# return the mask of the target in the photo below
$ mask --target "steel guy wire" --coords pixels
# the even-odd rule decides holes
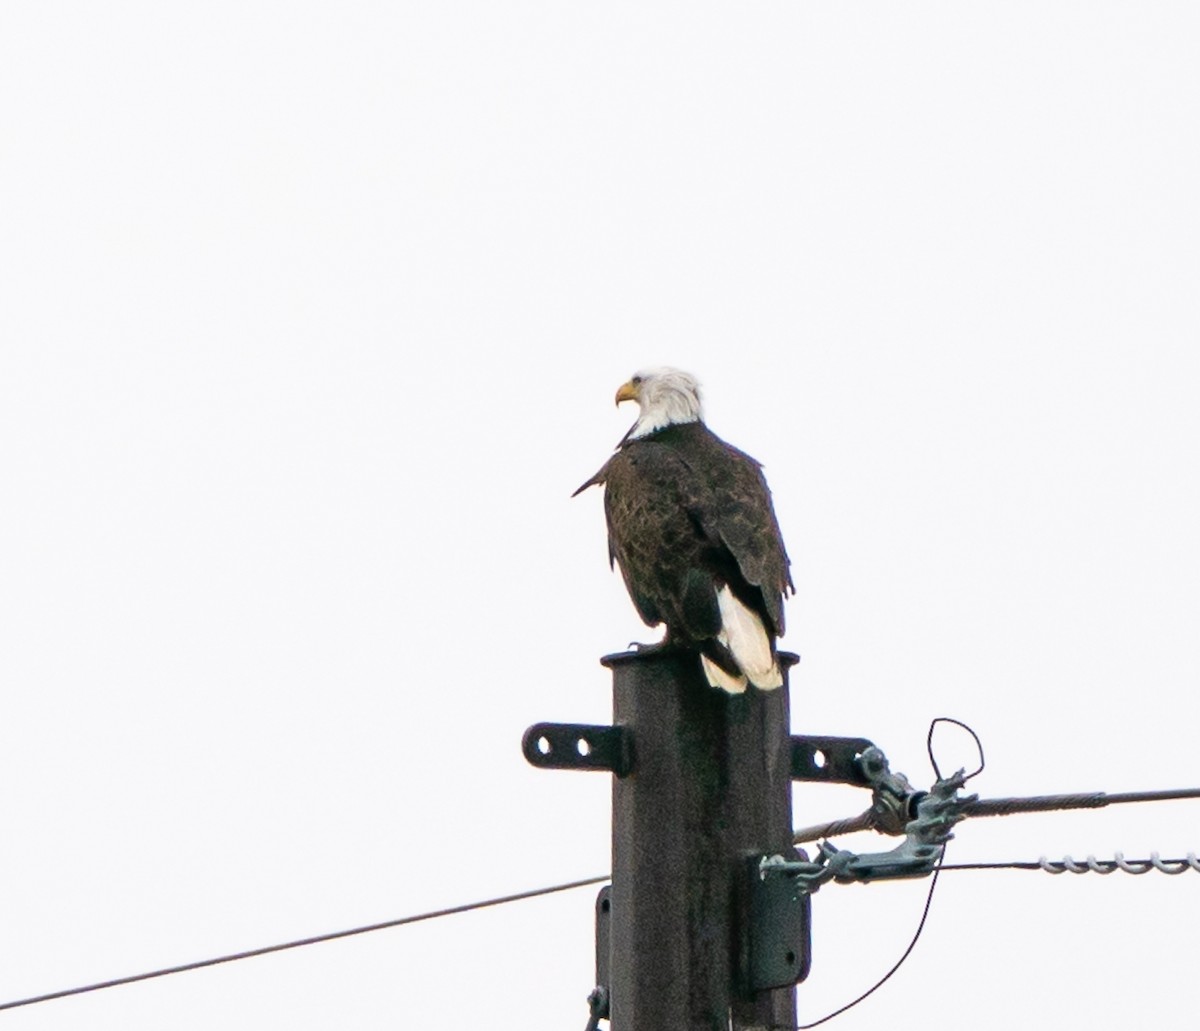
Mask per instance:
[[[1100,792],[983,799],[963,804],[962,815],[966,818],[1005,816],[1022,813],[1101,808],[1111,805],[1158,801],[1200,799],[1200,787],[1154,791],[1111,793]],[[871,809],[858,815],[800,829],[795,832],[794,841],[798,844],[815,841],[821,838],[867,830],[877,830],[876,817]]]
[[[1116,793],[1100,792],[986,799],[965,803],[962,808],[963,818],[1011,815],[1021,813],[1100,808],[1115,804],[1192,799],[1200,799],[1200,788]],[[795,832],[794,840],[797,845],[822,838],[866,830],[878,830],[874,812],[868,809],[860,815],[800,829]]]

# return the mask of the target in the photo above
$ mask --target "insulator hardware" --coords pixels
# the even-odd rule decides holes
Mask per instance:
[[[793,878],[801,891],[811,893],[830,880],[844,883],[924,876],[933,873],[941,861],[946,843],[953,837],[952,829],[961,819],[964,806],[974,802],[978,796],[961,796],[960,792],[966,779],[965,771],[959,770],[955,775],[935,782],[929,792],[920,793],[916,817],[906,823],[904,842],[889,852],[860,854],[838,848],[828,841],[821,842],[817,861],[789,861],[780,856],[762,856],[758,867],[759,877],[782,876]],[[886,760],[877,769],[886,772]]]

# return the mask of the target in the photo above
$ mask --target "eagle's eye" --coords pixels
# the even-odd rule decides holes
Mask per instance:
[[[636,386],[642,384],[643,378],[639,375],[634,375],[631,380],[631,383]]]

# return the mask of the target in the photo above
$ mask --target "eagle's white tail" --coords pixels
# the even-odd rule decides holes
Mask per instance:
[[[731,694],[737,694],[744,693],[747,688],[747,678],[744,674],[736,677],[729,674],[705,655],[701,654],[701,663],[707,680],[710,686],[719,688]]]
[[[709,683],[732,693],[739,693],[746,689],[746,680],[763,690],[778,688],[783,682],[781,670],[772,651],[770,639],[759,616],[739,601],[728,586],[722,586],[717,594],[723,629],[717,638],[728,648],[745,677],[734,678],[705,658],[703,664]]]

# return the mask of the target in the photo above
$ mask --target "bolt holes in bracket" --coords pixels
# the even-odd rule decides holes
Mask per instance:
[[[872,744],[868,739],[801,735],[792,735],[791,740],[792,780],[842,783],[869,788],[870,783],[859,761],[860,757]]]
[[[621,726],[539,723],[528,728],[523,737],[522,750],[528,762],[537,767],[555,769],[607,770],[621,777],[631,772],[633,765],[632,734]]]

